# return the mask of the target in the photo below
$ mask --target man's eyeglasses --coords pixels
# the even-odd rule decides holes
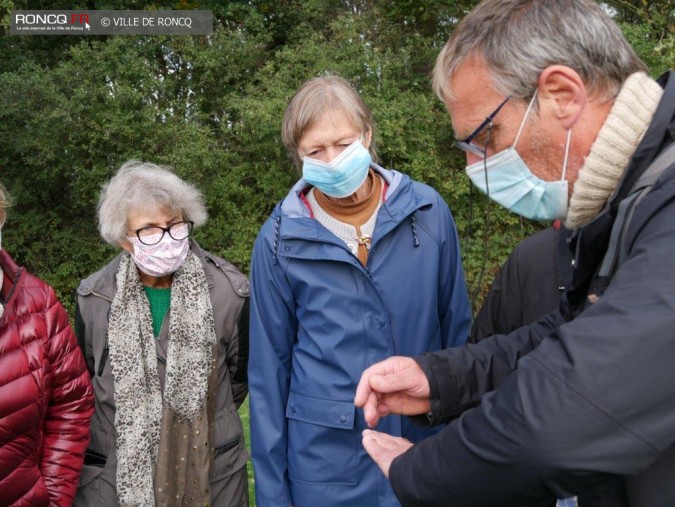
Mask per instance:
[[[477,143],[475,140],[482,132],[486,127],[490,128],[492,124],[492,121],[497,114],[510,98],[509,95],[469,136],[456,142],[457,146],[464,151],[470,153],[474,154],[482,158],[486,158],[486,152],[487,146]]]
[[[182,222],[177,222],[168,227],[151,226],[138,229],[134,231],[140,242],[146,245],[154,245],[160,242],[166,232],[173,240],[181,240],[187,238],[191,233],[194,223],[191,221],[180,221]]]

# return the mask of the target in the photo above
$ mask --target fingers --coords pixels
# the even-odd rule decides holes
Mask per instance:
[[[388,477],[391,464],[395,458],[402,454],[412,447],[412,443],[405,439],[391,436],[386,434],[371,430],[364,430],[362,434],[362,444],[364,448],[375,462],[380,468],[385,476]]]
[[[369,384],[372,389],[380,393],[390,393],[405,392],[413,396],[422,398],[429,396],[429,386],[428,381],[422,370],[416,362],[410,358],[398,358],[398,366],[397,371],[381,373],[372,373],[369,378]]]
[[[411,416],[425,414],[431,410],[431,403],[429,398],[419,398],[403,393],[395,393],[384,395],[378,395],[378,403],[377,407],[380,417],[390,414],[397,414]]]
[[[371,366],[363,372],[355,394],[354,402],[357,407],[363,407],[365,421],[370,428],[375,427],[381,418],[391,413],[414,415],[425,413],[430,410],[429,391],[429,384],[424,372],[412,358],[395,356]]]
[[[375,427],[379,421],[380,417],[387,414],[388,410],[382,407],[380,403],[378,389],[373,390],[372,381],[373,378],[378,378],[382,375],[396,375],[402,366],[404,367],[406,358],[394,356],[371,366],[363,372],[355,393],[354,403],[358,407],[363,407],[365,420],[369,427]]]
[[[372,367],[367,369],[363,372],[360,380],[357,386],[354,400],[354,404],[358,407],[365,407],[367,401],[370,401],[370,396],[372,392],[370,385],[370,376]]]
[[[377,396],[375,392],[371,391],[368,395],[366,402],[363,404],[364,418],[368,426],[371,428],[376,426],[380,418],[378,406],[378,401]]]
[[[368,368],[363,372],[360,380],[357,386],[354,402],[357,407],[361,407],[364,406],[372,390],[370,380],[371,376],[393,373],[397,370],[397,366],[399,363],[398,359],[406,359],[394,356],[373,365]]]

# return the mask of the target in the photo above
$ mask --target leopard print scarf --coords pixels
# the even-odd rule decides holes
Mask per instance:
[[[214,346],[216,342],[214,319],[204,270],[195,254],[190,252],[184,264],[173,276],[170,307],[170,317],[164,397],[162,401],[157,365],[156,341],[153,334],[150,308],[136,267],[129,253],[123,253],[116,277],[117,290],[111,306],[108,331],[109,350],[114,384],[117,465],[116,476],[118,499],[122,506],[154,507],[158,499],[165,496],[162,489],[168,470],[155,470],[161,445],[165,447],[177,440],[173,433],[181,431],[184,440],[201,434],[200,439],[208,438],[208,423],[207,396],[213,365]],[[208,504],[210,500],[208,474],[201,472],[199,487]],[[175,461],[194,461],[190,450],[198,446],[188,445],[182,456],[172,455]],[[199,448],[199,462],[209,468],[208,445]],[[172,494],[183,497],[185,491],[177,491],[172,484]]]

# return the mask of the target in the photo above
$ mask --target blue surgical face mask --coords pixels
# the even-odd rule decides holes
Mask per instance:
[[[357,139],[333,160],[329,163],[307,157],[303,157],[303,179],[308,183],[319,189],[323,193],[331,197],[340,198],[346,197],[352,194],[363,184],[367,177],[370,164],[372,160],[369,151],[361,144],[361,139]]]
[[[515,149],[520,134],[536,98],[535,92],[518,131],[513,146],[485,159],[466,167],[466,172],[473,184],[495,201],[511,211],[527,218],[538,220],[551,220],[564,218],[567,214],[568,200],[568,185],[565,178],[571,130],[568,130],[563,164],[562,177],[560,181],[549,182],[539,178],[532,173]]]

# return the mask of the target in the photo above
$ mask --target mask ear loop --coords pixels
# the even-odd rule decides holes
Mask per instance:
[[[569,150],[571,135],[571,128],[567,130],[567,135],[564,156],[563,167],[561,181],[565,180],[566,171],[567,167],[568,160]]]
[[[535,102],[538,90],[539,89],[535,89],[533,96],[529,104],[524,117],[519,128],[515,139],[512,147],[515,148],[516,145],[522,132],[527,119],[532,108]]]

